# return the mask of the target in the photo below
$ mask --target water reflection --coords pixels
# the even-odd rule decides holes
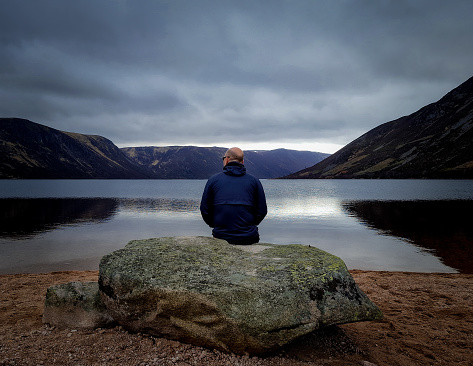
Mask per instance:
[[[173,199],[161,198],[157,199],[149,198],[131,198],[127,199],[119,199],[120,206],[120,210],[138,213],[149,213],[158,214],[163,212],[166,213],[172,212],[177,213],[193,213],[198,211],[200,202],[196,200],[188,199]]]
[[[471,212],[473,212],[473,200],[453,200],[451,201],[363,201],[347,202],[343,204],[344,209],[351,215],[355,217],[370,228],[377,230],[380,234],[400,237],[440,258],[445,265],[458,269],[462,273],[473,273],[473,226],[471,222]]]
[[[106,198],[43,198],[21,199],[0,199],[0,238],[23,239],[27,238],[68,225],[97,224],[111,219],[119,213],[129,213],[137,215],[152,213],[157,216],[161,215],[168,216],[172,213],[189,214],[198,212],[199,202],[195,200],[185,199],[164,199],[126,198],[122,199]]]
[[[307,196],[301,195],[276,197],[268,195],[269,214],[259,228],[263,241],[279,244],[295,243],[315,245],[343,258],[351,268],[382,270],[408,270],[436,272],[457,270],[464,273],[473,273],[472,255],[473,249],[473,227],[470,223],[469,214],[473,208],[473,200],[441,201],[346,201],[342,203],[336,197]],[[210,229],[201,219],[198,198],[10,198],[0,199],[0,244],[2,251],[0,258],[0,273],[15,273],[19,271],[48,271],[60,268],[94,269],[102,256],[124,246],[130,240],[161,236],[190,235],[210,235]]]
[[[343,215],[343,210],[339,203],[339,200],[334,198],[312,197],[285,197],[287,198],[271,199],[268,200],[268,204],[269,210],[268,217],[289,220],[297,220],[311,218],[329,218]]]
[[[0,247],[2,251],[0,258],[0,274],[29,272],[36,273],[63,270],[96,270],[101,258],[112,251],[123,248],[130,240],[164,236],[193,235],[209,235],[210,231],[198,214],[198,201],[182,199],[90,198],[55,198],[51,199],[0,199]]]
[[[93,223],[98,223],[109,219],[114,216],[118,207],[118,202],[114,199],[68,198],[47,199],[43,198],[31,199],[10,199],[0,199],[0,237],[5,237],[21,239],[29,237],[47,231],[56,229],[63,225]]]

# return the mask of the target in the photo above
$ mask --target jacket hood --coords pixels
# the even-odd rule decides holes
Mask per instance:
[[[236,162],[230,162],[223,168],[223,172],[228,175],[235,176],[242,176],[246,174],[246,169],[244,165]]]

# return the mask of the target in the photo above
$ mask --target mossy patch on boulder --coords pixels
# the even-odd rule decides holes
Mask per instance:
[[[341,259],[317,248],[298,244],[280,245],[262,243],[248,246],[235,246],[221,240],[207,237],[169,237],[132,241],[123,248],[103,257],[100,264],[99,283],[101,297],[109,315],[122,326],[132,331],[149,333],[198,345],[240,353],[261,354],[272,350],[290,342],[300,336],[328,325],[382,318],[382,313],[357,286]]]

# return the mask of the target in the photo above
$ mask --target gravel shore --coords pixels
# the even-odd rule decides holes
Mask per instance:
[[[60,330],[42,324],[43,303],[46,290],[50,285],[75,281],[96,281],[99,273],[95,271],[79,271],[8,275],[0,275],[0,365],[245,365],[380,365],[473,365],[473,275],[463,274],[434,274],[362,271],[354,270],[352,274],[360,288],[383,310],[385,317],[382,321],[356,323],[330,327],[303,337],[273,354],[262,357],[240,356],[203,348],[142,334],[132,334],[119,327],[89,331],[70,329]]]

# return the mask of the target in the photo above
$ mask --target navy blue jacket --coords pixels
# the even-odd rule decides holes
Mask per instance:
[[[223,172],[213,176],[208,180],[203,193],[200,208],[201,213],[204,220],[209,226],[213,228],[212,233],[214,237],[223,239],[232,244],[249,244],[259,242],[259,235],[257,225],[263,220],[267,213],[267,208],[265,194],[260,181],[251,175],[246,173],[245,166],[236,162],[230,162],[223,168]]]

